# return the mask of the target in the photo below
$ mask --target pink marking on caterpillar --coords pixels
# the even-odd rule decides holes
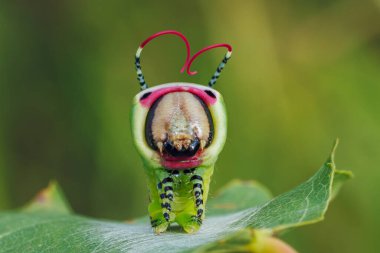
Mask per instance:
[[[183,85],[185,86],[179,86],[167,87],[163,88],[153,91],[152,92],[148,97],[141,100],[140,101],[141,104],[145,107],[150,108],[151,105],[159,98],[170,92],[176,92],[180,91],[189,92],[197,96],[206,103],[207,106],[213,105],[216,102],[217,98],[212,97],[208,95],[205,91],[207,88],[203,90],[204,89],[200,89],[193,87]]]

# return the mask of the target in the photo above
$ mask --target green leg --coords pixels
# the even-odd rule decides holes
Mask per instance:
[[[151,202],[149,206],[149,211],[151,222],[152,227],[155,233],[159,234],[166,231],[169,225],[174,219],[174,215],[171,211],[171,205],[173,201],[174,196],[173,189],[173,179],[170,173],[163,170],[160,170],[155,173],[154,180],[154,186],[153,184],[154,190],[150,193]]]
[[[187,208],[182,213],[178,215],[176,220],[183,228],[187,233],[194,233],[198,231],[202,223],[204,216],[204,207],[205,201],[203,193],[208,191],[209,173],[204,173],[207,171],[203,168],[197,168],[191,173],[189,173],[188,178],[191,188],[193,200]],[[205,176],[208,180],[203,180]],[[203,189],[207,187],[206,191]],[[207,184],[206,186],[205,181]]]

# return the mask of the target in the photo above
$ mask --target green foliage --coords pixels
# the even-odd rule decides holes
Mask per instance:
[[[148,223],[147,219],[125,223],[121,223],[91,219],[70,213],[71,209],[68,205],[57,184],[51,183],[48,188],[39,193],[33,202],[20,211],[0,213],[0,252],[40,252],[47,249],[53,252],[203,252],[234,252],[243,250],[247,252],[294,252],[283,243],[271,237],[272,233],[277,233],[290,228],[320,221],[323,217],[330,201],[344,181],[350,178],[350,173],[343,171],[336,171],[333,159],[334,150],[328,159],[315,175],[305,182],[290,191],[272,199],[269,191],[256,183],[250,182],[235,181],[223,188],[217,196],[209,202],[207,219],[201,230],[193,235],[185,234],[176,227],[171,228],[168,232],[158,236],[153,234]]]
[[[52,181],[47,188],[40,191],[34,199],[26,206],[23,209],[24,212],[33,212],[31,213],[46,212],[60,214],[68,214],[72,212],[71,208],[63,194],[62,190],[58,184],[54,181]]]

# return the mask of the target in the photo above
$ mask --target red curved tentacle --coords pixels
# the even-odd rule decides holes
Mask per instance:
[[[149,37],[140,44],[140,47],[141,49],[148,43],[152,40],[160,36],[167,34],[171,34],[179,36],[185,43],[186,45],[187,55],[186,60],[184,65],[181,69],[181,74],[185,70],[190,59],[190,45],[186,37],[181,33],[177,31],[173,30],[165,30],[152,35],[152,36]]]
[[[196,58],[203,53],[214,48],[222,47],[226,47],[228,50],[228,52],[232,52],[232,46],[228,44],[222,43],[224,44],[216,44],[206,47],[199,51],[191,57],[192,58],[188,61],[186,70],[188,75],[194,75],[198,72],[196,71],[191,71],[190,69],[191,65]]]

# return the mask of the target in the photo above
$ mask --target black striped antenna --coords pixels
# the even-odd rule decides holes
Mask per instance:
[[[152,40],[162,35],[169,34],[177,35],[178,36],[185,42],[187,51],[187,55],[185,63],[181,70],[181,73],[185,70],[190,58],[190,45],[188,41],[185,36],[181,33],[177,31],[171,30],[165,30],[154,34],[141,43],[138,49],[137,50],[135,58],[135,63],[137,75],[137,80],[139,81],[141,90],[148,88],[148,85],[145,80],[144,76],[142,72],[140,60],[142,50],[143,50],[144,46]]]
[[[190,71],[190,69],[191,65],[196,58],[203,53],[211,49],[221,47],[226,47],[228,50],[221,62],[217,68],[217,69],[211,78],[208,84],[209,87],[213,87],[215,84],[225,66],[227,62],[231,57],[232,53],[232,49],[231,45],[227,44],[216,44],[207,47],[201,50],[194,55],[189,61],[187,65],[187,73],[190,75],[194,75],[198,72],[194,71]]]

